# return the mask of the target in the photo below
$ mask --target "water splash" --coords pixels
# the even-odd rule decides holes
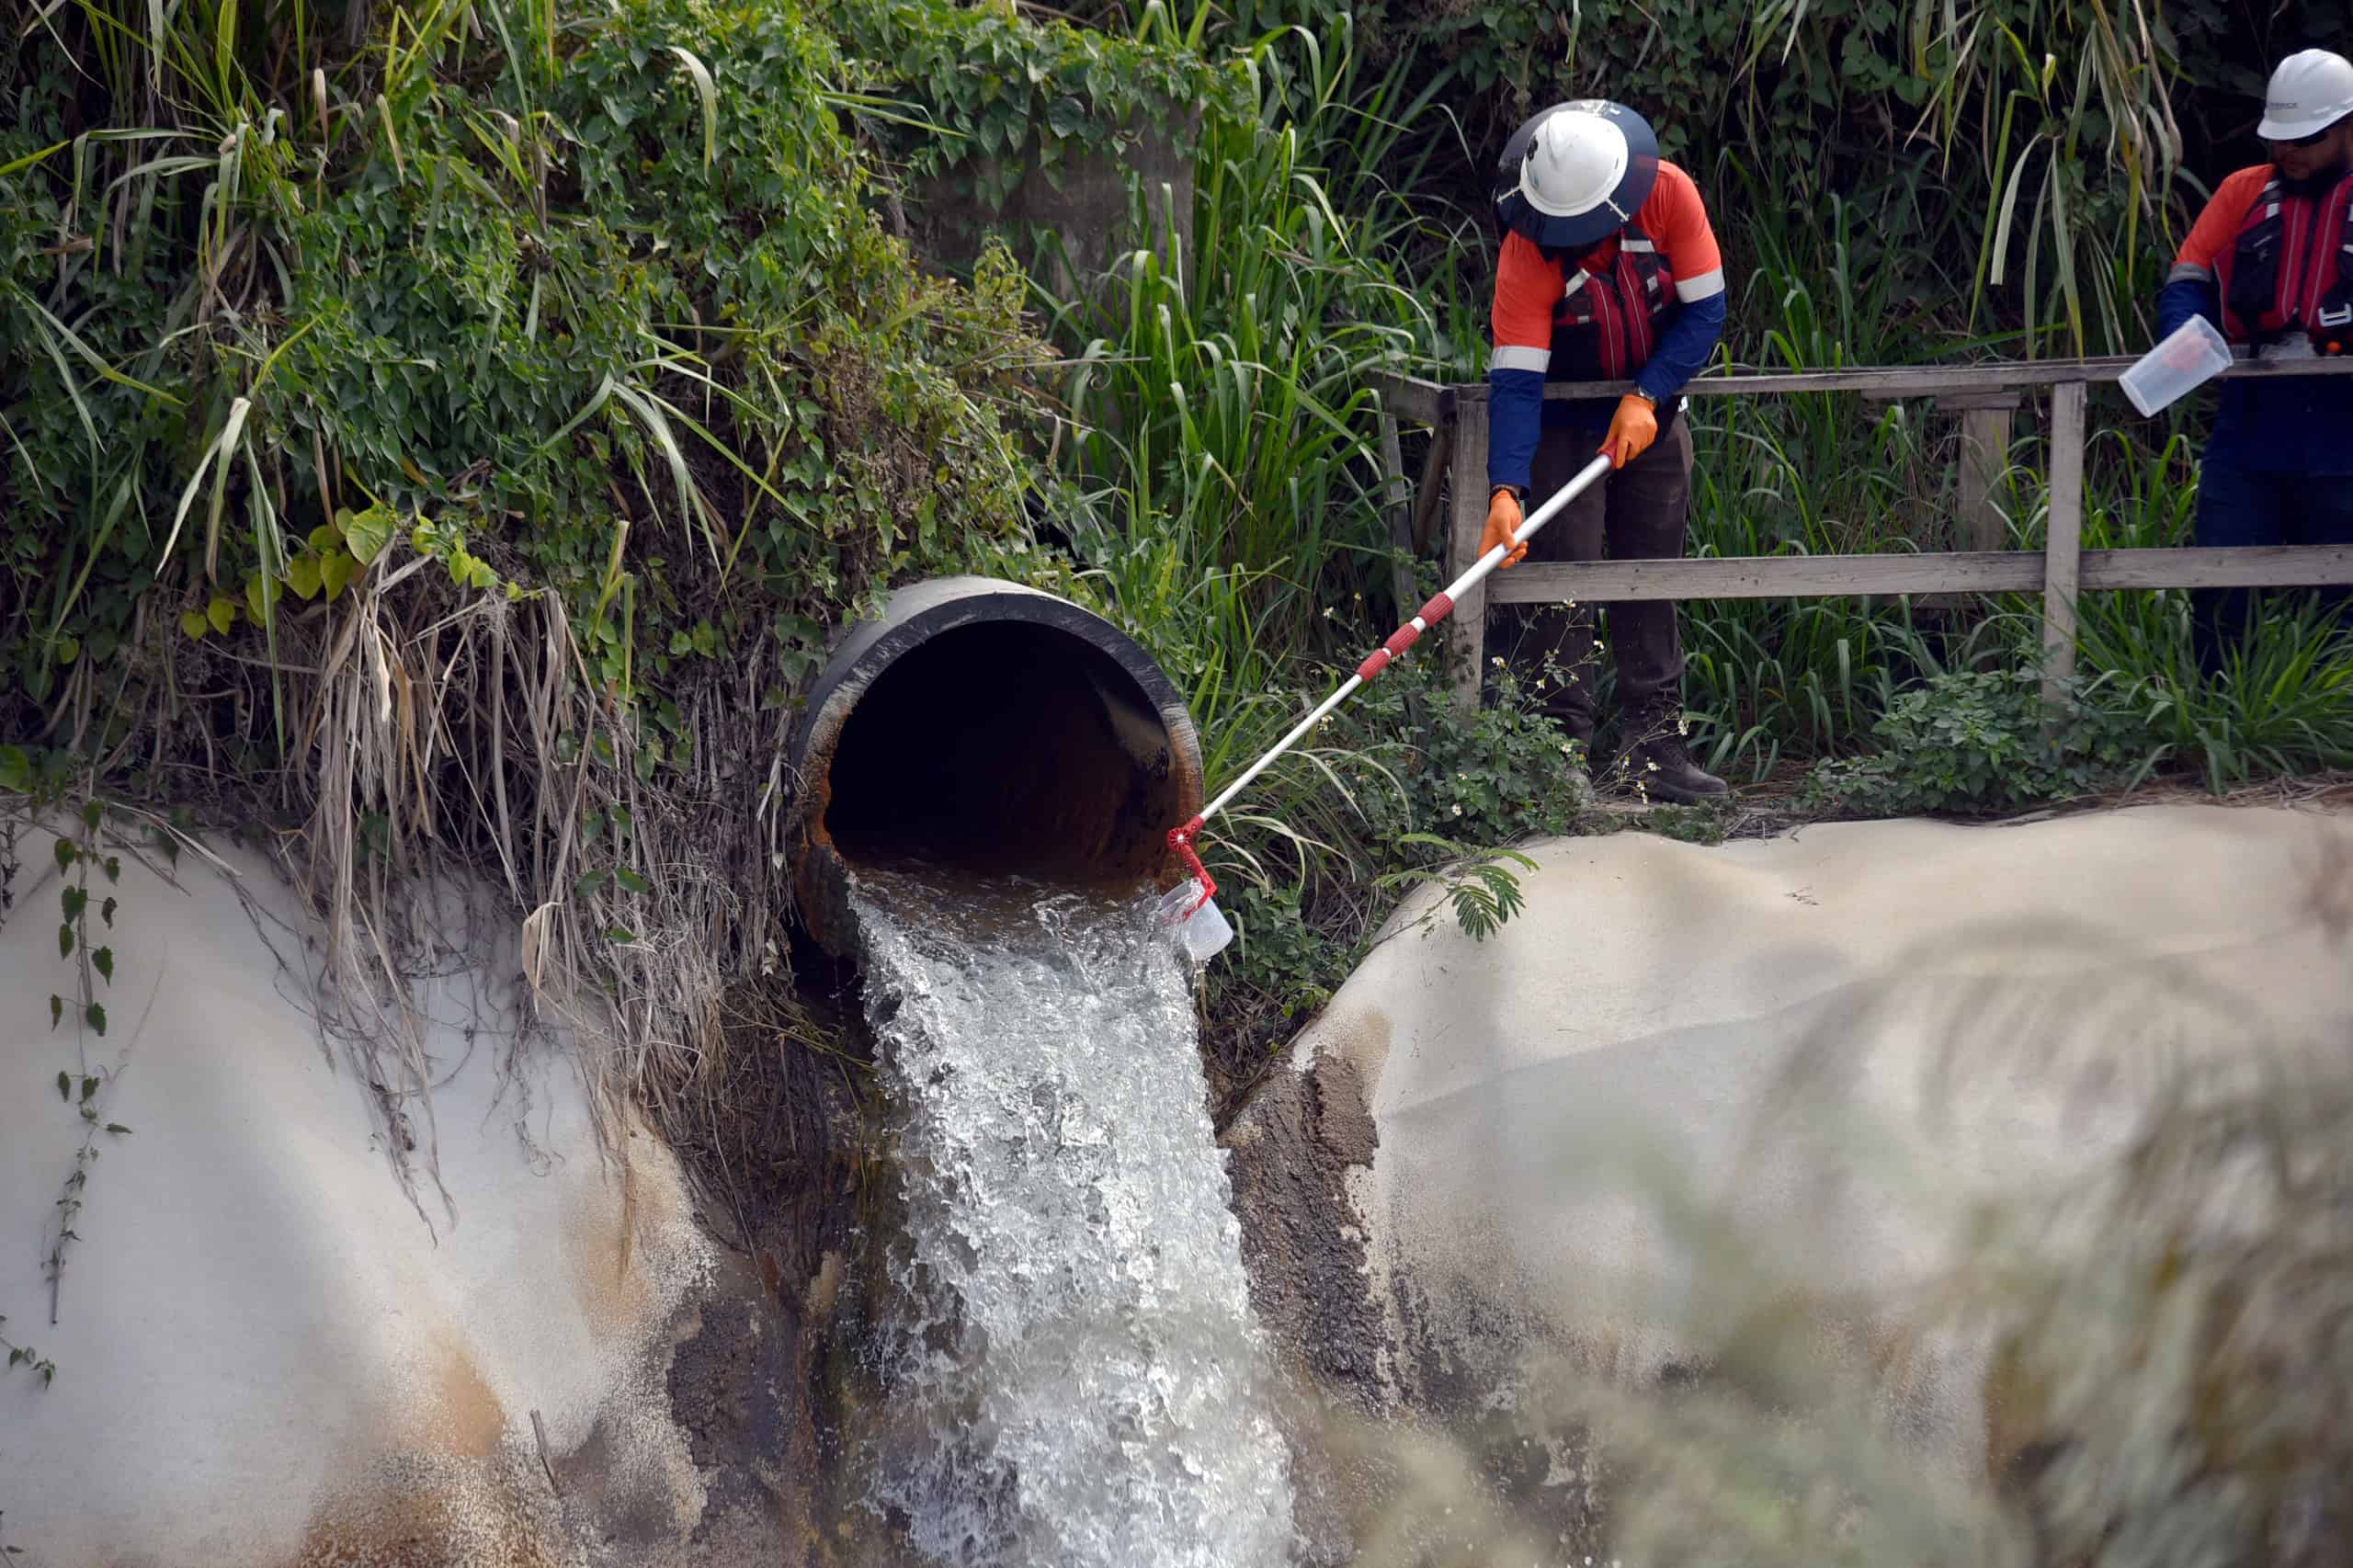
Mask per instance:
[[[870,1471],[870,1504],[904,1517],[915,1546],[939,1562],[1084,1568],[1270,1568],[1289,1559],[1293,1533],[1287,1451],[1271,1416],[1270,1357],[1250,1311],[1227,1176],[1206,1112],[1191,995],[1180,960],[1153,926],[1150,903],[1016,886],[947,889],[916,874],[861,875],[869,1012],[904,1118],[898,1138],[906,1215],[897,1280],[908,1314],[881,1347],[899,1426],[925,1435]]]

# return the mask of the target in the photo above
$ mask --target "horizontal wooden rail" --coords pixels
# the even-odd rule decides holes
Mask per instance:
[[[2046,551],[2018,551],[1980,548],[1961,552],[1532,562],[1489,578],[1458,602],[1449,638],[1456,700],[1465,712],[1475,709],[1484,671],[1485,614],[1490,604],[2009,593],[2039,593],[2042,597],[2044,695],[2061,701],[2075,666],[2078,597],[2086,591],[2353,585],[2353,547],[2082,550],[2083,472],[2089,387],[2116,381],[2136,361],[2118,358],[1838,369],[1782,373],[1739,370],[1697,378],[1685,390],[1697,398],[1856,392],[1869,400],[1938,397],[1963,421],[1961,537],[1981,546],[1999,542],[2008,525],[1990,496],[2009,449],[2010,418],[2021,388],[2048,388],[2051,412]],[[1401,418],[1437,427],[1416,513],[1433,506],[1440,465],[1452,479],[1448,571],[1457,576],[1478,557],[1487,508],[1488,398],[1484,384],[1445,384],[1382,371],[1372,378],[1388,432]],[[2222,373],[2224,379],[2353,375],[2353,358],[2241,359]],[[1547,400],[1620,396],[1631,382],[1548,383]],[[1383,443],[1387,469],[1404,482],[1393,434]],[[1400,582],[1400,605],[1413,597]]]
[[[2124,356],[2084,359],[1905,367],[1859,367],[1840,369],[1776,372],[1742,369],[1694,378],[1683,391],[1698,398],[1851,392],[1882,399],[1992,392],[2076,382],[2111,383],[2136,361]],[[1380,371],[1373,378],[1387,407],[1400,418],[1434,425],[1453,417],[1460,403],[1485,402],[1489,392],[1484,382],[1449,384]],[[2353,358],[2287,360],[2240,360],[2221,375],[2225,380],[2353,375]],[[1548,382],[1543,392],[1548,401],[1615,397],[1633,389],[1631,381]]]
[[[1979,593],[2034,593],[2045,586],[2046,557],[2041,551],[1607,561],[1579,563],[1527,562],[1489,578],[1485,593],[1489,604],[1637,601]],[[2088,550],[2081,551],[2079,582],[2082,591],[2353,584],[2353,545],[2220,549],[2177,548]]]

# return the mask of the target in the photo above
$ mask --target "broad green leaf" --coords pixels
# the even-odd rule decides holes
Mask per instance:
[[[645,878],[626,867],[615,871],[615,879],[623,888],[633,893],[642,894],[651,892],[651,884]]]
[[[70,1104],[72,1099],[72,1081],[69,1074],[62,1070],[57,1074],[56,1082],[62,1101]]]
[[[322,581],[327,601],[332,603],[337,600],[358,570],[358,563],[350,554],[338,547],[326,551],[321,558]]]
[[[182,614],[180,621],[184,633],[192,640],[200,640],[212,630],[211,624],[203,612],[191,610]]]
[[[258,626],[267,624],[269,610],[283,598],[286,585],[274,578],[267,577],[258,572],[248,575],[245,586],[245,604],[254,623]]]
[[[317,595],[322,585],[322,563],[317,556],[306,553],[289,562],[286,572],[286,584],[301,600],[308,601]]]
[[[107,1020],[104,1007],[100,1005],[93,1003],[87,1008],[85,1017],[91,1028],[102,1037],[107,1033]]]
[[[341,515],[345,542],[353,559],[362,566],[370,565],[390,541],[394,523],[393,516],[381,506],[371,506],[364,513]]]
[[[235,602],[223,596],[217,595],[210,601],[205,616],[215,630],[225,634],[234,623],[238,611]]]
[[[21,792],[30,790],[33,777],[32,760],[29,752],[22,746],[0,745],[0,790]]]

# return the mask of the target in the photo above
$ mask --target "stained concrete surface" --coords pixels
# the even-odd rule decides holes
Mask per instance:
[[[1697,1212],[1722,1218],[1778,1284],[1818,1301],[1854,1357],[1886,1358],[1903,1294],[1953,1259],[1974,1203],[2019,1198],[2110,1153],[2171,1062],[2229,1060],[2259,1045],[2345,1041],[2353,1013],[2347,929],[2353,901],[2353,820],[2320,812],[2167,805],[1992,827],[1906,822],[1820,825],[1774,839],[1704,847],[1634,833],[1538,845],[1525,912],[1483,944],[1462,936],[1430,892],[1412,900],[1227,1133],[1259,1312],[1298,1367],[1359,1403],[1476,1422],[1507,1397],[1525,1357],[1563,1350],[1589,1369],[1638,1384],[1692,1374],[1716,1348]],[[1966,1465],[1983,1450],[1982,1346],[1946,1338],[1905,1346],[1902,1423],[1928,1454]]]
[[[338,1040],[323,1037],[308,998],[322,935],[262,861],[233,853],[227,876],[185,855],[176,883],[126,858],[109,942],[116,958],[105,1037],[51,1030],[46,996],[75,989],[74,966],[59,957],[51,839],[22,834],[15,909],[0,930],[0,1332],[55,1360],[51,1387],[21,1370],[0,1379],[0,1513],[27,1568],[222,1565],[731,1564],[807,1560],[805,1359],[794,1327],[751,1267],[723,1255],[699,1228],[677,1160],[633,1120],[612,1151],[599,1150],[573,1043],[559,1031],[523,1035],[514,928],[446,905],[438,943],[414,956],[432,1103],[400,1106],[418,1176],[413,1203],[372,1131],[365,1085]],[[42,1263],[84,1125],[49,1084],[59,1068],[106,1079],[96,1106],[130,1133],[101,1136],[54,1303]]]

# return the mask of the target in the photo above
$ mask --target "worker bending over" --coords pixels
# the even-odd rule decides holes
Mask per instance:
[[[1553,106],[1522,126],[1505,149],[1494,199],[1503,243],[1495,288],[1490,387],[1490,506],[1481,553],[1506,540],[1522,523],[1525,503],[1549,498],[1601,449],[1614,470],[1503,562],[1507,569],[1533,550],[1539,560],[1663,559],[1683,554],[1693,453],[1679,392],[1714,350],[1726,313],[1722,258],[1698,187],[1687,173],[1659,157],[1654,131],[1641,115],[1615,102],[1583,100]],[[1682,742],[1682,658],[1675,604],[1656,601],[1608,606],[1621,735],[1617,770],[1654,798],[1687,803],[1724,794],[1725,782],[1699,768]],[[1541,693],[1544,707],[1575,740],[1590,744],[1597,724],[1593,620],[1585,607],[1548,607],[1527,617],[1519,653],[1540,672],[1548,653],[1567,680]],[[1544,400],[1545,381],[1633,381],[1637,390],[1618,400]]]
[[[2267,143],[2268,162],[2237,170],[2221,183],[2182,245],[2158,301],[2161,337],[2200,313],[2217,324],[2229,341],[2268,360],[2353,352],[2353,228],[2347,221],[2353,196],[2353,63],[2330,51],[2308,50],[2283,60],[2272,75],[2257,134]],[[2331,376],[2224,381],[2201,466],[2195,539],[2203,547],[2353,543],[2353,381]],[[2253,598],[2247,589],[2206,589],[2193,595],[2195,638],[2200,665],[2210,675],[2222,669],[2230,641],[2244,630]]]

